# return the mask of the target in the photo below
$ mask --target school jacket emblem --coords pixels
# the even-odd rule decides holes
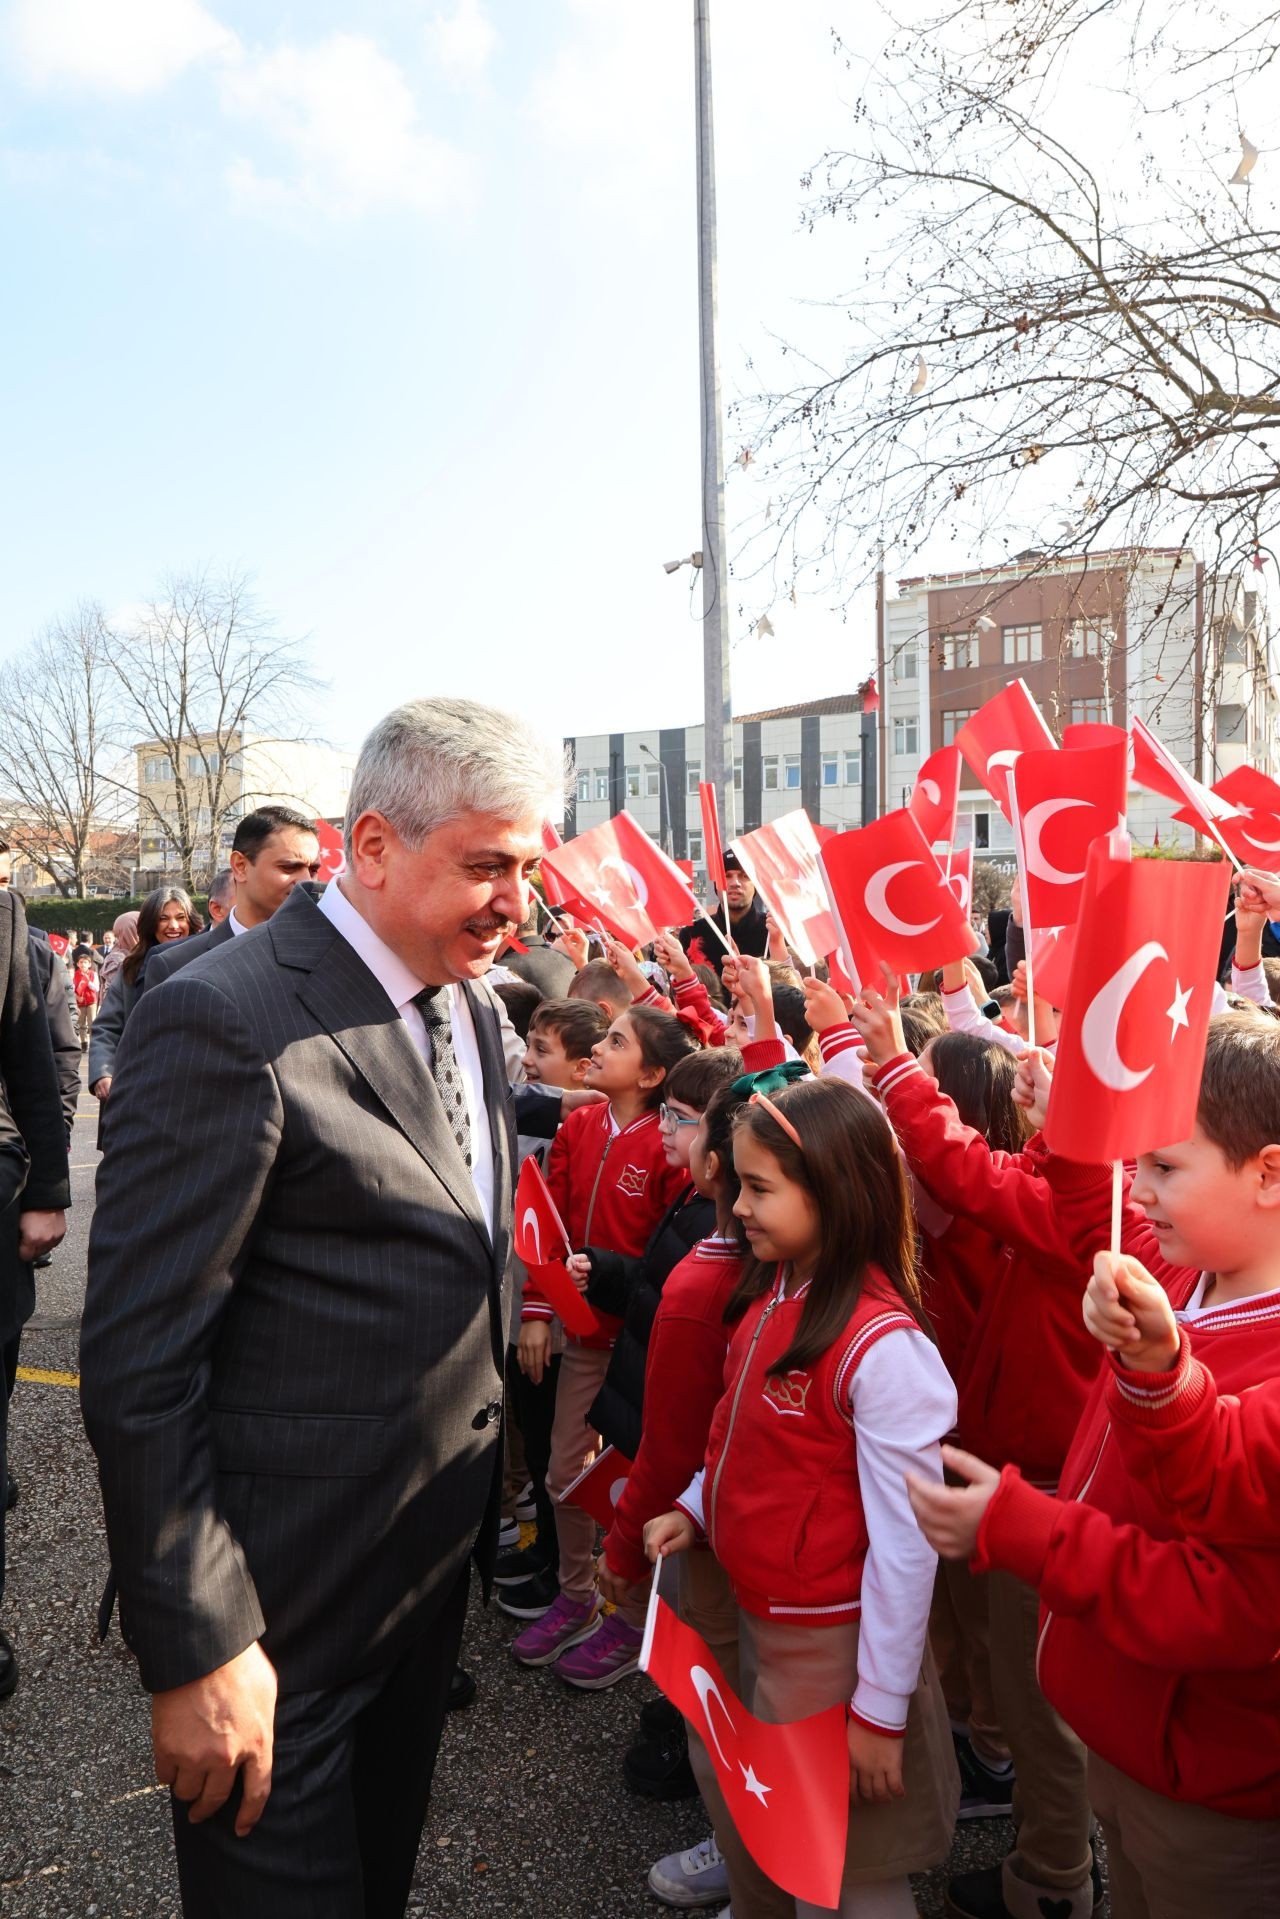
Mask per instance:
[[[803,1416],[807,1399],[812,1383],[812,1374],[792,1368],[786,1375],[772,1374],[767,1377],[763,1390],[763,1397],[775,1411],[782,1415]]]
[[[650,1172],[650,1168],[628,1162],[617,1180],[617,1191],[635,1197],[641,1197],[646,1189]]]

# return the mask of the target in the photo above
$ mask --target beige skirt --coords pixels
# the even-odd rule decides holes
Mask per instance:
[[[950,1850],[958,1810],[960,1782],[948,1717],[932,1656],[927,1647],[920,1677],[909,1707],[903,1754],[904,1797],[880,1806],[851,1801],[843,1885],[847,1888],[927,1870],[944,1862]],[[788,1625],[740,1613],[742,1698],[756,1717],[773,1724],[800,1719],[851,1697],[857,1678],[858,1622],[817,1628]]]

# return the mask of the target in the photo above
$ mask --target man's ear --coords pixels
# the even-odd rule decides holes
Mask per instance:
[[[1280,1144],[1267,1144],[1255,1158],[1258,1181],[1256,1192],[1257,1203],[1266,1208],[1280,1207]]]

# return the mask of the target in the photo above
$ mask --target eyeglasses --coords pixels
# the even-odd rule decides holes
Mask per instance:
[[[659,1112],[660,1126],[663,1131],[673,1133],[683,1126],[698,1126],[700,1116],[686,1117],[679,1114],[665,1102],[660,1105]]]

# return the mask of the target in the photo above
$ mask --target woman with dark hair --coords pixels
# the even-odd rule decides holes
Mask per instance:
[[[89,1052],[89,1089],[103,1103],[109,1095],[117,1047],[124,1028],[141,992],[147,956],[152,949],[203,931],[204,919],[194,907],[188,894],[180,887],[160,887],[149,893],[138,915],[136,943],[112,979],[93,1026]]]

